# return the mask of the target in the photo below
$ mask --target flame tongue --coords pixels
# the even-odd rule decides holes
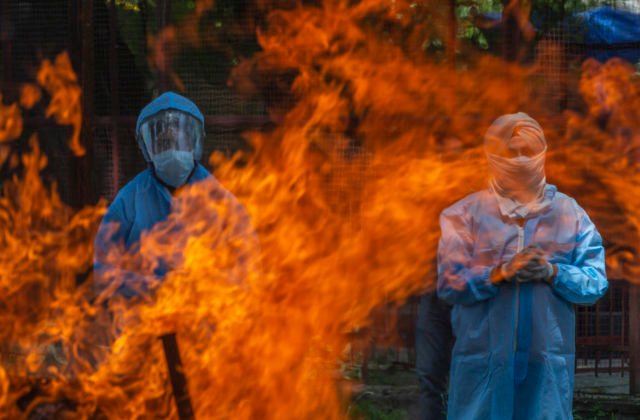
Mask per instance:
[[[0,243],[5,251],[0,258],[0,294],[3,298],[1,350],[3,365],[3,406],[10,417],[20,416],[15,400],[28,391],[30,386],[44,379],[52,380],[75,369],[68,362],[74,358],[74,348],[79,344],[77,327],[86,324],[86,318],[92,311],[87,305],[85,294],[88,282],[78,288],[75,276],[88,271],[92,263],[91,239],[104,211],[103,203],[75,214],[62,203],[56,191],[45,187],[40,178],[40,171],[46,164],[46,159],[41,153],[34,135],[31,140],[31,152],[23,156],[24,177],[5,182],[0,200],[0,225],[10,228],[0,229]],[[63,386],[64,381],[54,385]]]
[[[2,95],[0,95],[0,148],[2,143],[12,141],[16,139],[21,135],[23,123],[21,110],[16,103],[6,106],[2,102]]]
[[[54,63],[45,59],[42,64],[37,76],[38,82],[51,96],[51,100],[46,111],[46,116],[55,116],[56,122],[63,125],[72,125],[73,131],[69,146],[74,153],[78,156],[84,155],[86,151],[80,142],[80,133],[82,125],[81,90],[78,84],[76,75],[72,68],[70,58],[66,52],[57,56]]]

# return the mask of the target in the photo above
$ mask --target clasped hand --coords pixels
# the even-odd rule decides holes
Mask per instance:
[[[523,283],[539,281],[546,282],[550,280],[553,276],[554,272],[553,266],[548,262],[542,249],[534,245],[531,245],[519,252],[510,260],[504,263],[499,267],[501,276],[504,281],[510,281],[519,283]]]

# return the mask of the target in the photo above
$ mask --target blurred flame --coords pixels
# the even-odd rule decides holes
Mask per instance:
[[[567,124],[567,140],[572,141],[567,146],[563,159],[570,172],[563,174],[563,181],[578,190],[575,194],[583,201],[598,225],[608,245],[608,262],[611,278],[624,278],[631,282],[637,281],[640,270],[638,263],[638,245],[640,241],[640,207],[634,198],[640,191],[640,79],[633,66],[620,59],[613,59],[603,64],[590,59],[583,63],[582,74],[579,85],[580,92],[588,108],[587,115],[571,114]]]
[[[532,4],[530,0],[509,0],[504,6],[503,16],[508,15],[512,15],[524,37],[528,40],[532,40],[536,33],[535,28],[529,19],[530,19]]]
[[[2,97],[0,94],[0,144],[3,143],[15,140],[21,135],[22,131],[23,123],[21,110],[17,103],[12,104],[7,106],[2,103]]]
[[[13,393],[7,394],[9,384],[3,382],[1,399],[5,401],[3,412],[11,418],[20,417],[14,399],[44,378],[51,378],[61,373],[70,357],[71,347],[76,345],[76,327],[82,325],[82,319],[87,316],[83,309],[83,297],[87,284],[77,287],[77,275],[87,272],[92,263],[92,237],[104,210],[104,204],[75,213],[63,203],[54,188],[45,187],[39,173],[47,165],[47,158],[41,154],[35,135],[30,138],[31,151],[23,155],[24,175],[4,182],[0,202],[0,244],[4,251],[0,257],[0,294],[4,303],[1,315],[3,328],[0,332],[0,348],[3,364],[3,379],[10,382]]]
[[[174,86],[180,91],[185,91],[185,86],[181,79],[173,67],[173,61],[178,51],[179,45],[177,35],[177,31],[174,25],[168,25],[163,28],[155,35],[149,34],[147,41],[152,52],[149,57],[150,65],[153,69],[157,69],[162,74],[166,74],[170,79]]]
[[[55,116],[56,122],[60,124],[73,126],[73,133],[70,141],[69,146],[76,156],[83,156],[86,152],[80,141],[80,135],[82,124],[81,90],[78,84],[76,75],[73,70],[69,56],[66,52],[58,54],[53,64],[45,58],[38,72],[37,81],[47,92],[52,97],[46,111],[46,117]]]
[[[529,100],[521,91],[505,98],[490,88],[507,80],[524,88],[523,72],[493,59],[485,59],[477,71],[489,88],[478,91],[478,81],[469,76],[459,77],[433,63],[408,61],[400,49],[365,33],[359,26],[364,10],[333,6],[275,13],[270,31],[260,34],[265,52],[255,57],[263,71],[297,70],[291,86],[298,100],[282,116],[281,124],[271,132],[249,134],[255,152],[226,161],[214,156],[218,179],[243,202],[261,241],[261,271],[251,271],[243,284],[229,283],[228,268],[235,265],[224,236],[240,224],[234,213],[208,200],[205,185],[182,190],[169,220],[146,234],[133,254],[118,252],[110,257],[122,267],[142,273],[151,271],[158,255],[175,266],[151,301],[140,302],[132,311],[116,300],[109,301],[120,331],[109,356],[91,378],[91,394],[78,399],[101,401],[100,408],[108,417],[130,417],[140,413],[143,403],[148,416],[176,415],[170,398],[157,335],[176,330],[196,417],[271,418],[338,418],[345,417],[348,389],[339,383],[339,361],[353,329],[367,324],[371,310],[387,300],[401,301],[410,294],[433,284],[425,279],[431,268],[438,233],[437,214],[456,196],[484,183],[476,174],[483,157],[477,149],[464,153],[464,159],[445,160],[433,150],[450,153],[437,135],[451,125],[457,127],[464,145],[476,143],[478,122],[455,116],[457,112],[500,111]],[[121,398],[123,384],[113,380],[121,375],[126,376],[127,399]],[[226,223],[202,223],[217,213]],[[443,117],[421,117],[428,109]],[[504,75],[502,81],[489,79],[498,73]],[[241,160],[248,161],[243,169],[236,169]],[[465,93],[476,102],[464,103]],[[454,104],[441,99],[452,96]]]
[[[26,83],[21,86],[20,93],[20,104],[23,108],[27,109],[31,109],[37,102],[39,102],[42,96],[42,93],[38,86],[30,83]]]
[[[10,154],[10,148],[9,146],[4,144],[0,144],[0,166],[4,164],[5,160],[6,161]]]
[[[215,5],[215,1],[213,0],[197,0],[195,6],[195,14],[199,17],[211,10],[212,10]]]
[[[640,164],[640,124],[637,110],[640,105],[640,77],[632,65],[620,59],[613,59],[603,64],[591,59],[583,63],[580,91],[589,109],[589,116],[603,131],[609,138],[601,140],[603,148],[607,148],[619,158],[630,158],[629,164]]]

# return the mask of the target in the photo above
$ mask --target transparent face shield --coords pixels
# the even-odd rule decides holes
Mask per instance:
[[[149,161],[159,154],[168,151],[184,151],[193,153],[194,159],[199,160],[202,154],[203,130],[202,124],[198,119],[187,113],[176,110],[170,109],[159,112],[147,119],[141,124],[138,135],[147,159]]]

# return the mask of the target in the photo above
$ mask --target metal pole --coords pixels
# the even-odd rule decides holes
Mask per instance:
[[[507,61],[515,61],[517,58],[520,41],[520,32],[516,18],[514,15],[513,8],[507,10],[507,6],[511,3],[515,2],[519,2],[519,0],[502,0],[503,8],[502,18],[503,56]]]
[[[140,0],[139,3],[140,12],[141,20],[141,32],[143,43],[143,53],[144,57],[148,57],[147,31],[148,19],[149,14],[148,13],[149,6],[147,0]]]
[[[118,25],[116,5],[116,0],[111,0],[109,7],[109,34],[110,38],[109,61],[110,85],[111,96],[110,123],[111,144],[112,182],[112,197],[116,194],[119,189],[119,178],[120,172],[119,165],[120,161],[119,136],[119,129],[118,118],[120,114],[119,99],[119,77],[118,54]]]
[[[447,56],[447,63],[451,68],[455,68],[455,62],[457,43],[457,28],[456,5],[456,0],[449,0],[449,25],[448,29]]]
[[[633,284],[629,286],[629,315],[628,319],[629,325],[629,345],[630,367],[630,394],[635,395],[640,395],[640,286]]]
[[[595,367],[595,376],[598,377],[598,370],[600,358],[600,349],[599,345],[600,331],[600,307],[601,303],[599,301],[595,306],[595,346],[596,350]]]
[[[569,74],[570,69],[569,68],[568,49],[566,45],[562,45],[562,51],[560,57],[561,62],[560,66],[560,70],[563,75],[560,88],[562,93],[560,99],[561,99],[560,104],[562,111],[568,107],[569,93],[569,87],[567,81]],[[564,22],[565,16],[565,6],[566,0],[563,0],[562,5],[560,9],[560,22]],[[566,35],[563,35],[563,39]]]
[[[158,34],[161,34],[164,28],[169,24],[170,16],[171,4],[171,0],[159,0],[157,3],[157,22]],[[158,69],[158,77],[159,89],[160,93],[167,91],[170,87],[170,83],[168,73],[168,69]]]
[[[609,301],[609,310],[608,314],[609,320],[609,332],[607,342],[608,347],[609,345],[609,375],[611,376],[613,372],[612,364],[613,362],[613,349],[612,351],[613,343],[613,329],[614,325],[613,320],[613,306],[615,299],[615,290],[613,287],[610,292]]]
[[[2,85],[0,88],[6,92],[9,87],[12,77],[12,42],[11,44],[13,26],[11,19],[11,12],[9,4],[9,0],[0,0],[0,39],[2,51]]]
[[[93,18],[94,14],[94,0],[68,0],[67,4],[71,37],[70,42],[70,51],[73,64],[77,68],[81,90],[82,125],[81,132],[81,141],[87,153],[79,158],[72,158],[70,162],[70,177],[69,184],[72,188],[71,194],[73,206],[77,208],[83,207],[94,199],[92,195],[96,190],[93,185],[94,175],[92,169],[94,126],[93,118],[95,113],[94,103],[95,85],[94,36]]]
[[[626,330],[627,326],[626,319],[627,315],[628,299],[628,285],[624,282],[621,287],[621,291],[622,295],[621,300],[621,324],[620,345],[623,350],[621,357],[621,377],[624,377],[624,371],[625,373],[624,365],[625,361],[629,359],[625,357],[624,350],[626,342],[627,331]]]

